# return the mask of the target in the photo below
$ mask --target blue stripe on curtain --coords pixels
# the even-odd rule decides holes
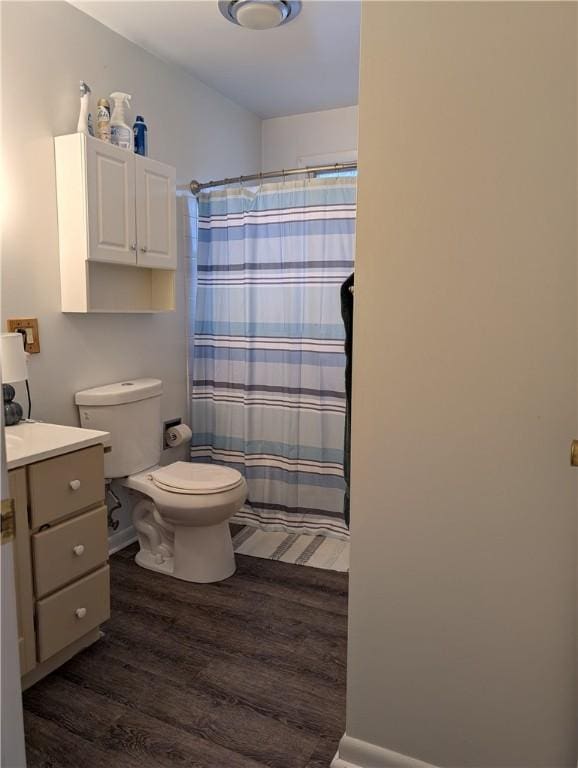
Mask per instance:
[[[200,265],[197,271],[202,272],[253,271],[272,270],[276,269],[283,270],[294,268],[301,270],[312,270],[326,268],[332,269],[349,268],[350,264],[350,260],[343,260],[327,261],[321,260],[321,261],[293,262],[274,262],[256,263],[252,262],[237,264],[209,265]]]
[[[199,243],[239,240],[244,241],[247,237],[264,239],[268,238],[275,239],[286,237],[302,237],[319,234],[326,235],[342,235],[353,234],[355,230],[355,221],[336,218],[327,220],[293,221],[278,223],[247,223],[231,226],[221,226],[210,229],[199,229]]]
[[[196,323],[196,333],[204,335],[228,335],[273,337],[298,337],[301,333],[304,337],[343,341],[343,323],[333,325],[329,324],[324,325],[322,329],[317,325],[306,323],[289,323],[233,322],[228,320],[220,321],[206,320],[199,318]]]
[[[195,311],[190,348],[192,440],[191,461],[225,463],[242,471],[249,486],[249,499],[235,520],[271,529],[345,537],[348,533],[343,521],[344,357],[339,287],[353,269],[356,189],[355,179],[336,178],[266,184],[255,190],[236,188],[201,194],[198,199],[198,242],[193,200],[185,214],[190,254],[194,269]]]
[[[262,185],[259,191],[241,187],[226,189],[200,195],[198,201],[198,214],[200,218],[210,218],[231,214],[319,205],[324,206],[355,204],[356,200],[351,195],[351,189],[355,195],[355,182],[351,183],[351,179],[338,179],[289,182]]]
[[[259,363],[281,365],[307,365],[343,368],[343,360],[340,352],[324,353],[278,350],[248,349],[226,347],[222,348],[214,345],[197,342],[195,346],[195,359],[200,362],[203,357],[212,360],[223,360],[240,361],[250,364]],[[253,374],[258,375],[256,368]],[[200,367],[196,366],[195,371]]]

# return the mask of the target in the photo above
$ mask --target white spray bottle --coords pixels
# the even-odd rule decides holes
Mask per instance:
[[[89,112],[89,101],[91,90],[87,83],[81,80],[80,83],[80,110],[77,128],[77,132],[82,133],[86,135],[90,135],[89,126],[90,115]]]
[[[114,104],[113,110],[110,122],[111,138],[111,143],[121,148],[133,150],[133,131],[126,122],[125,113],[125,106],[130,107],[131,95],[120,92],[113,92],[110,97]]]

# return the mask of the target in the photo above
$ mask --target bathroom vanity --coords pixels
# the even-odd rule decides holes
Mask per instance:
[[[104,452],[108,449],[109,435],[105,432],[34,422],[22,422],[5,430],[7,463],[10,491],[15,506],[15,569],[20,663],[23,689],[29,687],[100,637],[99,625],[110,616],[107,514],[105,503]]]

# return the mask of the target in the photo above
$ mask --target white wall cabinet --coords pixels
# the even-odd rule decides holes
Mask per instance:
[[[175,310],[174,287],[177,262],[176,243],[176,174],[174,168],[81,134],[72,134],[55,138],[55,148],[62,299],[62,310],[66,312],[150,312]]]

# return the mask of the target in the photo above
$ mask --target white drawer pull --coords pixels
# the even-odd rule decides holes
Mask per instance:
[[[76,556],[80,556],[84,553],[85,549],[84,545],[80,544],[73,547],[73,551]]]
[[[81,484],[80,480],[75,479],[75,480],[70,481],[69,485],[72,490],[75,491],[79,489],[81,485]]]
[[[86,616],[87,612],[87,609],[83,607],[76,609],[75,614],[78,619],[82,619]]]

